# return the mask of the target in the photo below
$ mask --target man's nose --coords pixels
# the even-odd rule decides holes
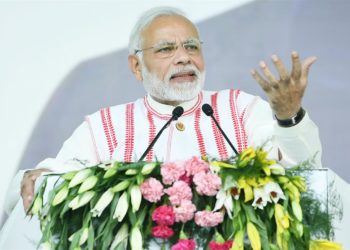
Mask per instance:
[[[191,59],[189,54],[188,53],[182,45],[179,45],[176,50],[174,56],[174,64],[185,64],[183,65],[190,63]]]

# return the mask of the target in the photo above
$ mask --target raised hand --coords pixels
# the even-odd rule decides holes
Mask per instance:
[[[297,52],[293,51],[291,56],[292,58],[292,70],[290,74],[280,59],[275,55],[272,56],[272,61],[278,71],[279,79],[274,76],[269,69],[264,61],[261,61],[259,65],[264,75],[264,77],[259,74],[255,69],[251,70],[252,75],[266,93],[271,107],[278,119],[282,120],[290,118],[294,116],[298,112],[301,107],[302,98],[308,82],[308,76],[311,65],[316,61],[316,57],[308,57],[302,63]]]

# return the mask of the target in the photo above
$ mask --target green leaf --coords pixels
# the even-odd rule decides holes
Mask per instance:
[[[269,241],[267,230],[264,224],[262,222],[258,224],[256,224],[256,225],[259,232],[261,241],[262,249],[266,250],[270,250],[270,244],[269,246],[270,239]]]
[[[62,230],[61,235],[60,233],[60,238],[58,248],[60,250],[64,250],[68,249],[68,225],[67,223],[63,223]]]
[[[88,250],[92,250],[94,249],[94,245],[95,239],[94,229],[92,225],[92,223],[90,223],[89,228],[88,238],[87,243]]]
[[[95,238],[99,238],[101,237],[105,227],[107,226],[108,221],[112,220],[108,217],[105,217],[103,221],[99,221],[99,224],[97,224],[98,228],[97,226],[97,237]]]
[[[131,211],[133,210],[131,208],[130,210],[129,208],[128,213],[129,220],[132,226],[135,226],[138,221],[135,213]]]
[[[148,207],[146,206],[144,206],[144,207],[140,213],[138,213],[138,217],[137,224],[141,226],[142,226],[144,220],[147,212],[148,211]]]
[[[116,193],[114,197],[110,206],[110,211],[109,216],[111,220],[113,219],[113,215],[115,210],[120,197],[120,194],[118,193]]]
[[[258,224],[259,222],[253,207],[249,205],[249,206],[245,204],[242,204],[242,206],[249,221],[253,222],[254,224]]]
[[[82,232],[81,228],[80,230],[74,233],[73,239],[70,245],[69,250],[73,250],[80,245],[79,244],[79,243]]]
[[[109,249],[110,244],[112,243],[113,237],[113,230],[116,224],[118,224],[118,221],[116,220],[109,220],[107,224],[107,225],[103,231],[102,236],[102,250],[107,249]]]
[[[271,220],[273,218],[274,214],[274,206],[267,206],[266,208],[269,220],[270,219]]]
[[[64,216],[69,209],[70,211],[69,202],[72,200],[67,200],[64,204],[64,206],[60,213],[60,219],[63,219]]]

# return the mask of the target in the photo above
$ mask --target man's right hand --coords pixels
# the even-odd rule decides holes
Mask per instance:
[[[25,212],[27,212],[27,211],[30,206],[32,201],[33,201],[34,193],[35,182],[38,177],[44,172],[48,172],[51,170],[44,168],[38,168],[40,169],[29,170],[24,173],[23,178],[21,182],[21,195]]]

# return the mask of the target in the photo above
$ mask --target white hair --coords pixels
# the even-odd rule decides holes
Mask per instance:
[[[185,18],[188,19],[185,14],[184,12],[179,9],[172,7],[155,7],[143,13],[140,17],[132,30],[132,31],[129,38],[129,43],[128,47],[130,55],[135,54],[135,50],[137,49],[141,49],[142,45],[142,39],[141,35],[145,28],[149,26],[152,22],[152,21],[158,17],[165,16],[180,16]],[[197,27],[195,27],[198,33],[199,33]]]

